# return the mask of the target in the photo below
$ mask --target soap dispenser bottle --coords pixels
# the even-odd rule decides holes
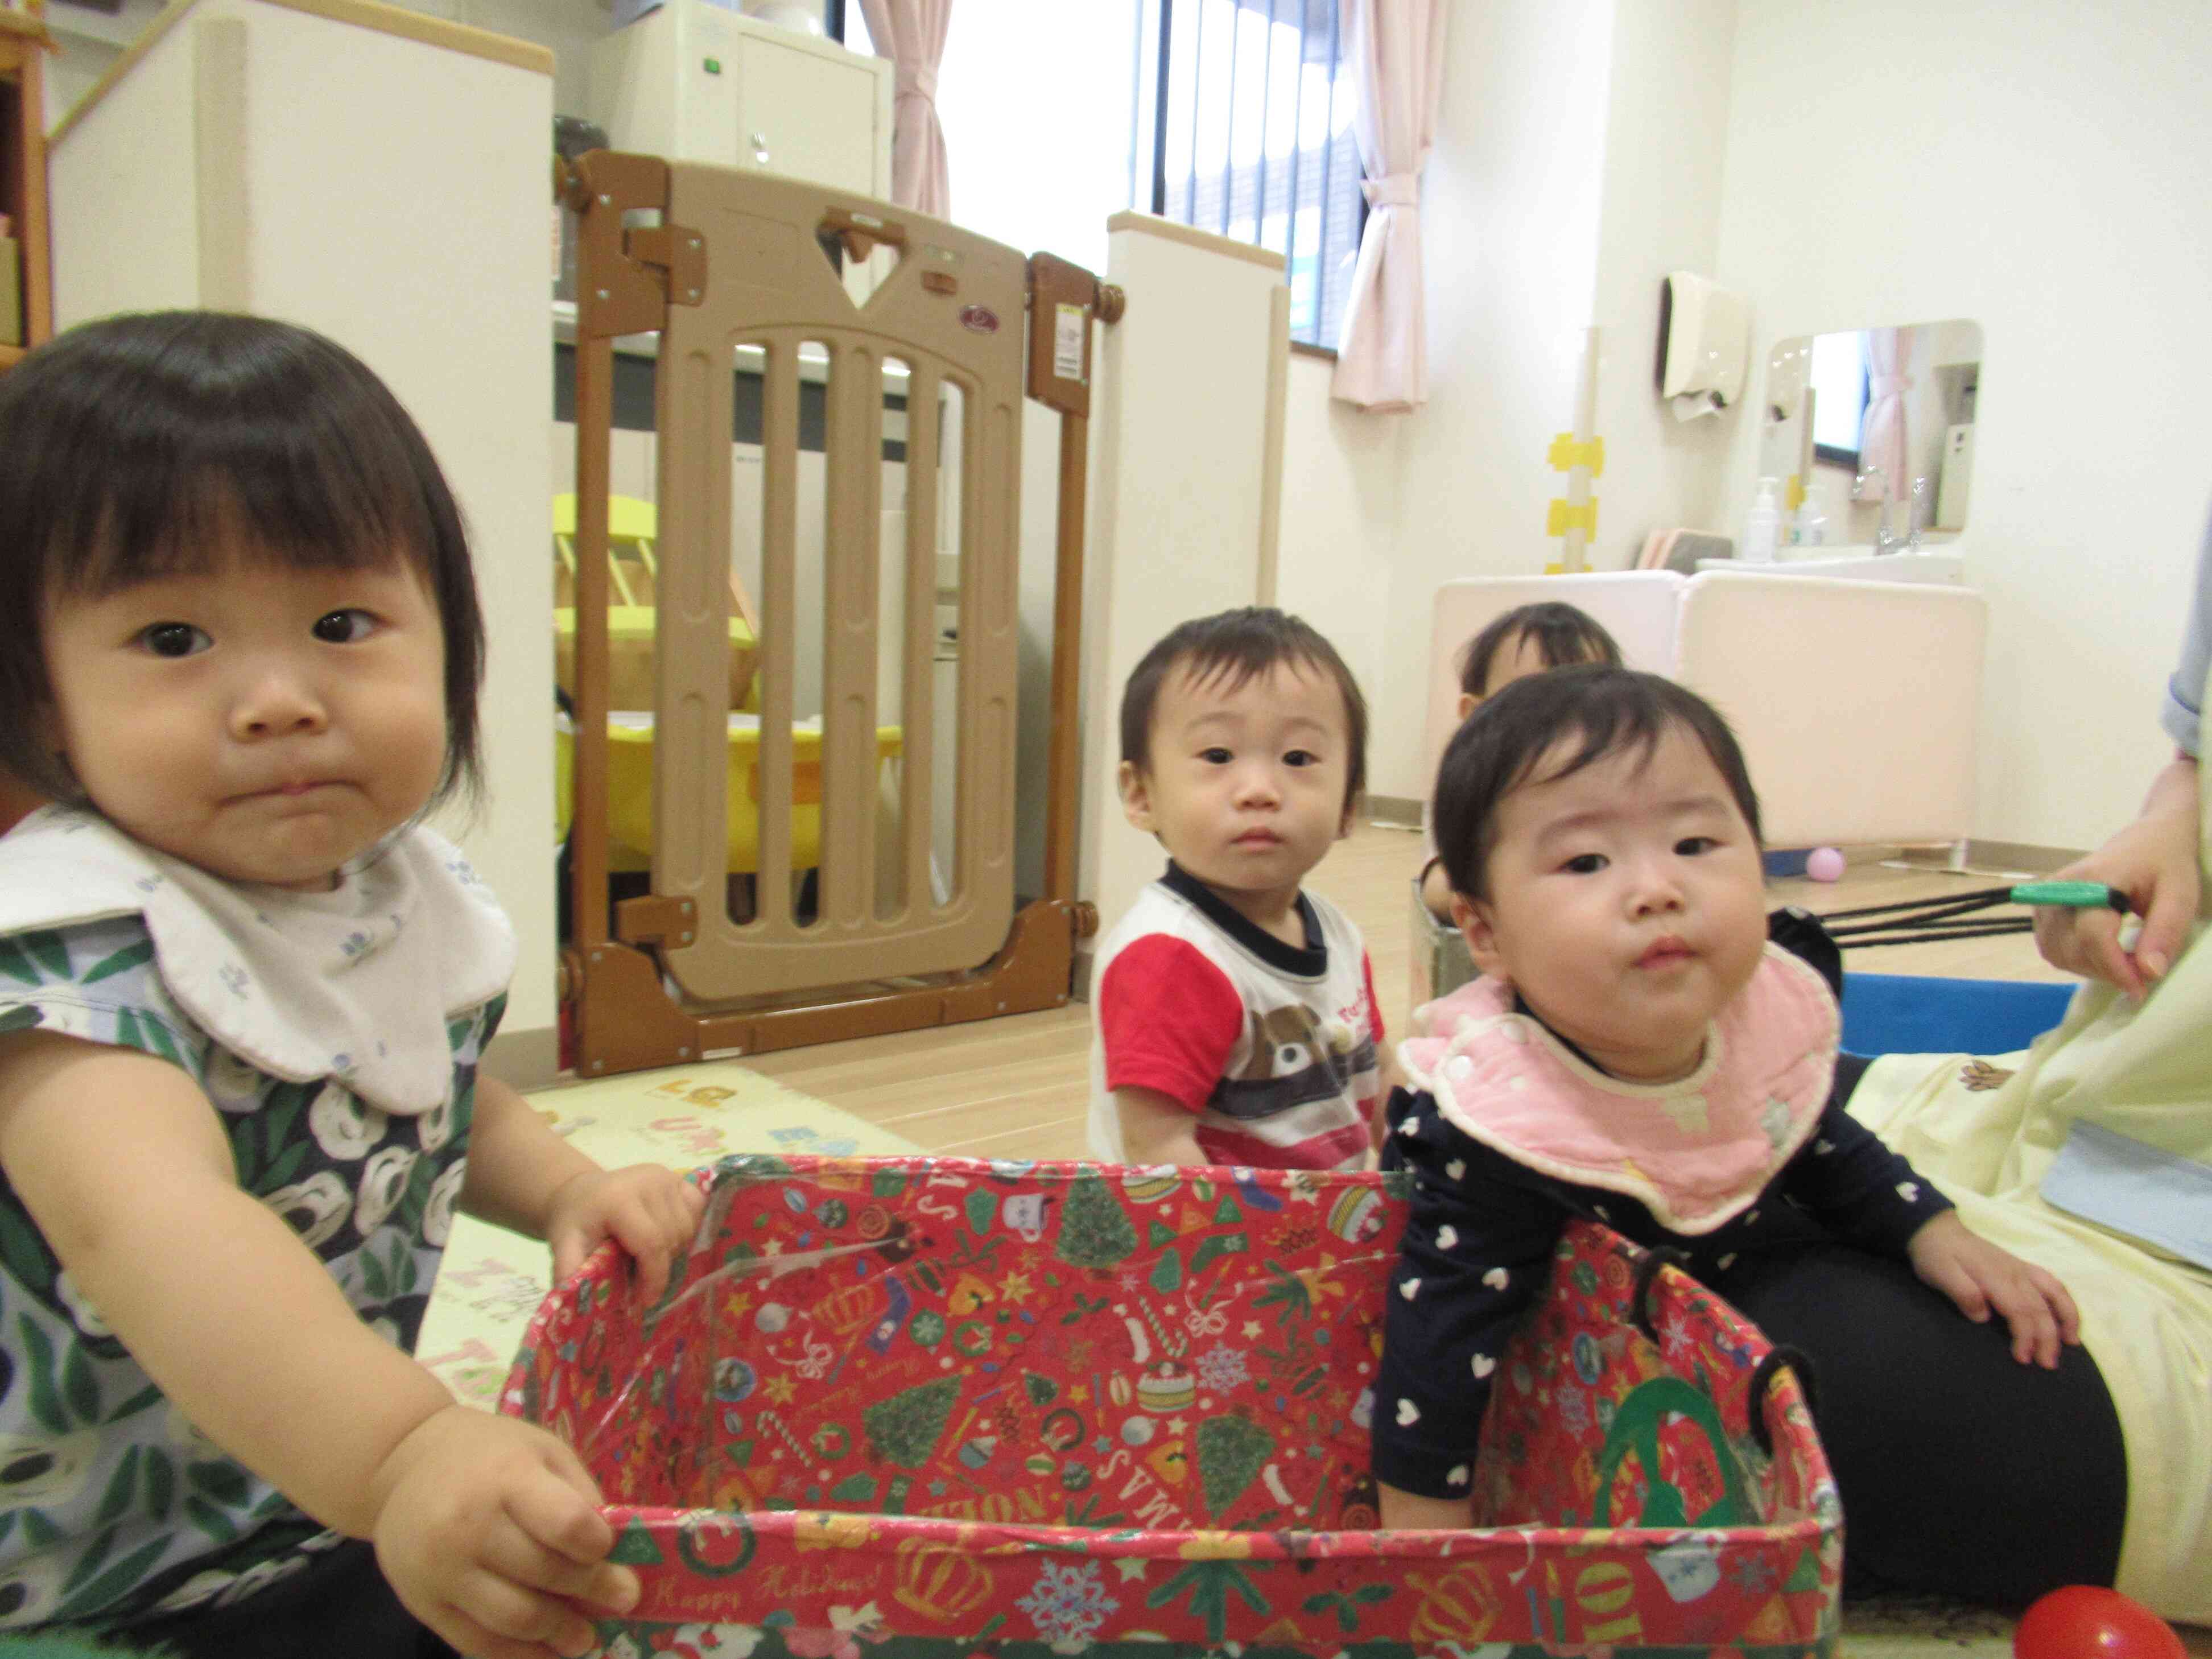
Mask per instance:
[[[1747,517],[1744,541],[1740,557],[1746,562],[1765,564],[1774,562],[1780,514],[1778,499],[1778,480],[1770,476],[1759,479],[1757,496]]]

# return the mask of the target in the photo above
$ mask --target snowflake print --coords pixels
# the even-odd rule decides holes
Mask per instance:
[[[1227,1393],[1249,1380],[1250,1373],[1243,1353],[1223,1345],[1217,1345],[1197,1358],[1195,1369],[1207,1388]]]
[[[1762,1598],[1772,1593],[1779,1578],[1774,1565],[1761,1555],[1746,1554],[1732,1559],[1727,1570],[1729,1577],[1751,1596]]]
[[[1565,1388],[1559,1391],[1555,1401],[1554,1409],[1562,1425],[1578,1440],[1584,1433],[1589,1422],[1587,1397],[1579,1389]]]
[[[1015,1604],[1031,1618],[1040,1637],[1051,1643],[1086,1643],[1120,1603],[1106,1595],[1101,1576],[1101,1563],[1094,1560],[1060,1565],[1043,1563],[1040,1577],[1028,1595]]]

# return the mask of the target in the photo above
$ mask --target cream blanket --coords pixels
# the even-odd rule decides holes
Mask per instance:
[[[2078,992],[2063,1024],[2023,1054],[1999,1057],[1900,1055],[1878,1060],[1852,1095],[1850,1111],[1942,1188],[1975,1231],[2058,1275],[2081,1309],[2084,1341],[2105,1375],[2130,1452],[2128,1517],[2118,1587],[2172,1620],[2212,1625],[2212,1274],[2054,1209],[2039,1197],[2039,1185],[2075,1120],[2087,1120],[2180,1156],[2212,1164],[2212,949],[2201,921],[2191,946],[2139,1009],[2101,983]]]

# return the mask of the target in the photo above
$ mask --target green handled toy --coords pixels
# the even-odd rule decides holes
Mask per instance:
[[[2109,908],[2124,915],[2133,908],[2125,895],[2101,883],[2084,881],[2049,881],[2017,884],[2010,890],[2011,902],[2029,906],[2083,908]]]

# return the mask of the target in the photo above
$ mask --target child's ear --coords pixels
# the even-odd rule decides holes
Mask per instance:
[[[1490,907],[1455,891],[1451,899],[1452,917],[1468,945],[1471,959],[1484,975],[1493,977],[1509,977],[1498,945],[1494,919]]]
[[[1117,787],[1126,818],[1132,826],[1145,833],[1157,834],[1150,796],[1150,781],[1145,771],[1133,762],[1123,761],[1118,768]]]
[[[1457,719],[1462,722],[1480,704],[1483,699],[1475,694],[1462,690],[1457,700]]]

